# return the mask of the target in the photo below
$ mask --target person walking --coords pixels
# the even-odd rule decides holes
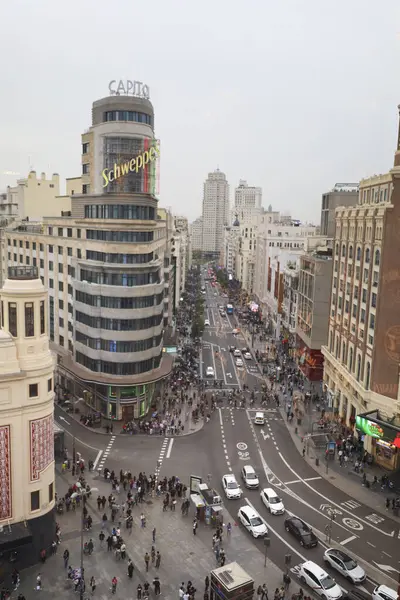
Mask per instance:
[[[112,586],[111,588],[112,594],[115,594],[117,589],[117,585],[118,581],[116,577],[114,576],[112,579]]]
[[[146,552],[144,558],[145,563],[146,567],[146,571],[147,573],[149,569],[149,565],[150,557],[148,553],[149,552]]]
[[[157,569],[159,569],[161,562],[161,555],[159,551],[157,551],[156,556],[156,563],[155,565]]]
[[[197,519],[195,518],[193,522],[193,535],[196,535],[197,525],[198,527]]]
[[[36,590],[39,591],[42,589],[42,584],[41,575],[39,572],[36,578]]]
[[[129,559],[128,564],[128,576],[131,580],[133,576],[134,567],[133,563],[131,559]]]
[[[156,596],[160,595],[161,592],[160,583],[158,576],[157,575],[153,581],[154,589],[154,591]]]
[[[266,583],[265,582],[262,586],[261,600],[268,600],[268,589],[266,585]]]
[[[103,545],[104,539],[105,539],[105,535],[103,531],[100,531],[99,538],[100,543],[100,547],[104,546]]]
[[[152,531],[152,538],[153,544],[155,543],[156,539],[156,528],[154,527]]]
[[[92,576],[90,580],[90,585],[89,583],[91,590],[91,594],[93,595],[95,591],[96,587],[96,582],[94,576]]]
[[[66,569],[68,568],[69,558],[69,550],[67,549],[66,548],[63,554],[64,564],[64,568]]]
[[[137,600],[141,600],[142,598],[142,587],[140,583],[139,583],[137,587]]]
[[[153,565],[155,562],[156,552],[154,546],[153,547],[152,545],[150,554],[151,556],[151,561]]]

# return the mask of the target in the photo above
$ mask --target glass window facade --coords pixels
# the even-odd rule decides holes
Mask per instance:
[[[90,306],[94,306],[106,308],[119,309],[134,309],[147,308],[161,304],[163,302],[164,294],[153,295],[134,298],[118,298],[114,297],[93,295],[78,291],[76,291],[75,297],[76,301],[83,303]]]
[[[34,305],[31,301],[30,303],[25,303],[25,337],[34,337],[35,333],[34,332]]]
[[[102,219],[140,220],[155,220],[155,210],[153,207],[147,206],[108,204],[101,204],[99,205],[85,205],[85,218]]]
[[[133,375],[145,373],[159,367],[161,355],[157,357],[143,361],[138,362],[120,363],[116,363],[93,359],[84,355],[80,352],[76,352],[76,362],[82,365],[93,372],[98,372],[113,375]]]
[[[91,283],[116,286],[129,287],[140,286],[160,283],[160,275],[159,271],[149,273],[129,274],[100,272],[90,271],[82,269],[80,273],[80,281],[86,281]]]
[[[104,122],[113,121],[128,121],[133,122],[144,123],[151,126],[153,125],[153,120],[152,116],[145,113],[134,111],[106,111],[104,114]]]
[[[91,316],[76,310],[75,321],[83,324],[92,328],[99,329],[119,331],[129,331],[149,329],[161,325],[163,318],[163,314],[156,315],[140,319],[115,319]]]
[[[162,339],[162,334],[142,340],[132,341],[117,341],[93,338],[77,330],[76,335],[76,342],[79,342],[92,349],[97,350],[102,350],[110,352],[118,352],[122,353],[141,352],[159,346]]]
[[[115,165],[122,167],[125,163],[125,168],[129,166],[130,161],[141,155],[155,145],[155,141],[151,139],[136,138],[128,137],[105,137],[103,143],[103,169],[107,169],[115,172]],[[125,170],[123,176],[118,177],[113,181],[109,181],[104,190],[108,193],[138,193],[155,194],[156,184],[157,160],[151,160],[144,166],[136,171]]]
[[[145,231],[141,232],[135,231],[117,231],[95,230],[86,230],[86,238],[92,240],[106,241],[121,242],[152,242],[154,239],[154,231]]]
[[[152,261],[154,257],[154,253],[152,252],[144,254],[131,254],[109,253],[94,251],[86,250],[86,259],[91,260],[109,263],[132,264],[142,264],[147,263]]]
[[[16,303],[10,303],[9,301],[8,305],[9,327],[9,331],[13,337],[17,337],[18,333],[17,316],[17,307]]]

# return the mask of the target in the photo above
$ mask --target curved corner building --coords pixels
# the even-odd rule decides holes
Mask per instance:
[[[109,418],[128,420],[145,415],[149,409],[156,390],[156,384],[171,371],[172,358],[163,353],[163,333],[169,319],[165,313],[168,294],[168,281],[163,269],[168,269],[167,240],[167,223],[157,215],[157,197],[159,144],[154,135],[154,111],[150,101],[142,98],[113,95],[94,102],[92,110],[92,127],[82,135],[82,178],[67,181],[67,190],[71,195],[71,214],[67,217],[43,219],[42,234],[33,239],[29,232],[9,234],[9,245],[13,246],[15,237],[22,241],[36,239],[44,253],[37,254],[44,280],[50,289],[50,332],[59,360],[58,370],[61,394],[67,388],[76,399],[82,397],[92,408]]]

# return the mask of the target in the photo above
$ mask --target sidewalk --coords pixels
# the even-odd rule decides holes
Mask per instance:
[[[337,458],[328,461],[328,470],[326,466],[325,453],[325,448],[318,448],[309,444],[308,452],[305,457],[306,462],[311,465],[316,472],[338,488],[342,490],[346,490],[346,493],[356,500],[358,500],[373,510],[400,523],[400,517],[393,515],[392,511],[388,512],[385,508],[385,500],[387,496],[391,498],[395,495],[386,489],[383,493],[379,488],[376,490],[362,486],[362,475],[355,472],[351,465],[341,467]],[[297,425],[295,417],[291,425],[287,420],[285,407],[287,399],[283,400],[283,396],[281,395],[280,411],[289,432],[300,454],[302,454],[304,444],[303,440],[304,436],[310,432],[314,412],[304,415],[301,425]],[[378,479],[384,472],[376,466],[372,465],[365,470],[368,480],[371,481],[376,473]],[[315,411],[315,417],[314,421],[317,421],[317,411]],[[319,467],[316,463],[317,458],[319,461]]]
[[[84,556],[86,586],[85,597],[90,596],[89,583],[91,575],[95,577],[97,585],[95,597],[109,598],[111,580],[115,575],[118,579],[117,597],[136,598],[136,586],[147,580],[151,583],[156,575],[160,577],[162,597],[168,600],[176,600],[181,582],[192,581],[197,590],[196,599],[201,600],[204,590],[204,579],[217,564],[211,545],[213,529],[200,523],[195,537],[192,532],[193,508],[187,517],[182,517],[178,501],[176,512],[162,512],[162,498],[149,499],[133,509],[134,523],[131,535],[122,525],[122,532],[127,548],[127,555],[135,565],[132,581],[128,578],[126,568],[127,560],[117,560],[112,552],[108,552],[106,544],[101,549],[99,539],[101,515],[97,510],[96,498],[98,493],[107,497],[112,487],[103,480],[94,477],[90,483],[100,491],[93,493],[86,506],[93,519],[92,532],[84,532],[84,541],[92,538],[95,545],[94,554]],[[73,568],[80,566],[80,529],[81,509],[77,509],[76,513],[69,512],[57,516],[62,532],[62,541],[55,556],[50,557],[44,564],[22,572],[20,588],[14,594],[22,593],[28,598],[32,597],[36,575],[41,572],[43,589],[40,593],[41,598],[70,598],[74,595],[73,584],[67,580],[62,557],[65,547],[70,551],[70,563]],[[254,545],[248,535],[238,526],[234,526],[230,536],[224,535],[223,547],[226,553],[226,563],[236,561],[254,578],[255,586],[267,582],[271,598],[276,587],[282,586],[282,573],[270,560],[264,568],[264,555]],[[150,562],[149,574],[145,572],[144,554],[152,549],[152,530],[155,526],[156,530],[155,549],[161,552],[161,566],[157,570]],[[57,490],[60,496],[64,494],[68,486],[67,477],[57,475]],[[145,528],[140,527],[140,512],[146,515],[147,524]],[[290,593],[298,590],[298,581],[292,581]],[[112,523],[108,521],[110,531]]]

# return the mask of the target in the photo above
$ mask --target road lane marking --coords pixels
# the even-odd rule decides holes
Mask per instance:
[[[390,558],[392,558],[392,556],[384,551],[381,552]]]
[[[167,459],[170,458],[173,444],[174,442],[174,438],[171,438],[169,444],[166,456]]]
[[[102,456],[103,452],[104,451],[100,450],[99,451],[93,464],[93,470],[95,470],[99,461],[100,457]]]
[[[357,539],[357,536],[353,535],[354,536],[351,536],[340,542],[338,542],[342,545],[347,545],[345,544],[349,543],[354,540]]]
[[[302,481],[299,479],[295,480],[289,481],[288,482],[284,482],[284,485],[289,485],[297,483],[299,483]]]
[[[315,493],[331,504],[335,505],[338,509],[342,508],[346,512],[354,519],[354,514],[348,510],[342,506],[334,502],[318,491],[314,489],[311,485],[298,475],[298,474],[289,464],[280,452],[279,455],[282,460],[287,467],[297,478],[301,479],[304,484]],[[356,516],[357,519],[380,533],[389,537],[393,537],[393,533],[388,533],[376,527],[369,522],[363,519],[358,516]]]
[[[66,434],[73,438],[75,438],[75,442],[79,443],[80,444],[97,452],[99,451],[99,448],[95,447],[92,446],[84,442],[65,429],[59,422],[58,424],[63,430]]]
[[[316,476],[318,477],[305,478],[304,480],[308,482],[311,481],[319,480],[323,478],[320,476]]]
[[[367,540],[367,544],[374,548],[376,548],[376,546],[371,543],[368,541]]]

